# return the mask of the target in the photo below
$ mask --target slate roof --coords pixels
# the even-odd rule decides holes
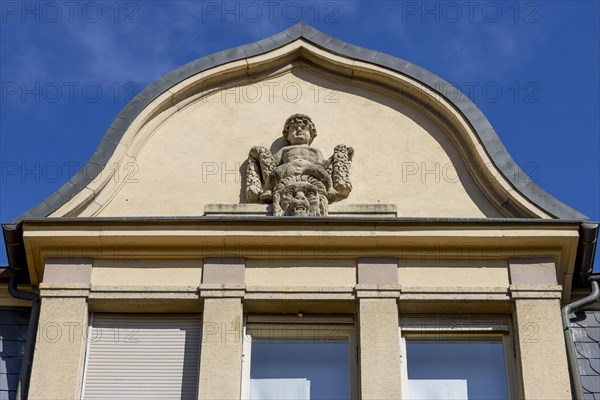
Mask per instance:
[[[571,318],[571,329],[577,353],[579,371],[585,400],[600,400],[600,311],[580,311],[575,313],[575,318]]]
[[[27,331],[29,323],[30,310],[14,310],[8,309],[4,310],[0,309],[0,399],[6,399],[11,400],[16,399],[16,391],[19,378]]]

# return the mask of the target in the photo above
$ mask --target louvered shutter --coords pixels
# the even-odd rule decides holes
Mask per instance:
[[[115,400],[120,399],[197,399],[197,393],[200,347],[201,339],[201,319],[195,315],[176,315],[96,314],[92,316],[88,348],[84,385],[84,400],[105,399]]]

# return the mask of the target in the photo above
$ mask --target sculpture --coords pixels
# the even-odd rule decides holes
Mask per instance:
[[[248,202],[258,202],[273,203],[274,215],[307,216],[327,216],[328,204],[348,197],[352,188],[349,175],[354,149],[344,145],[337,145],[332,156],[325,161],[321,150],[309,146],[317,135],[315,127],[309,116],[295,113],[286,120],[282,133],[284,138],[288,144],[274,154],[264,147],[253,146],[249,153],[246,177],[246,196]]]

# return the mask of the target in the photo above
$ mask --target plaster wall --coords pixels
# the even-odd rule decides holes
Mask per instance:
[[[114,287],[108,297],[114,302],[102,312],[123,311],[123,305],[133,300],[127,298],[131,284],[150,288],[133,301],[145,305],[141,311],[156,311],[160,305],[170,304],[175,307],[171,312],[181,312],[176,308],[188,301],[197,302],[196,292],[188,293],[183,289],[200,283],[201,271],[210,266],[215,269],[211,283],[200,285],[200,296],[203,300],[203,338],[200,370],[199,399],[238,398],[241,384],[242,336],[243,317],[246,307],[261,301],[281,305],[281,312],[295,312],[295,301],[302,312],[329,312],[322,307],[314,311],[303,307],[309,302],[324,305],[328,302],[345,301],[356,305],[360,364],[360,390],[362,399],[400,398],[400,338],[398,319],[399,309],[406,313],[404,287],[413,286],[406,295],[414,297],[413,301],[447,303],[436,290],[463,282],[461,293],[453,293],[454,299],[484,310],[488,301],[508,303],[509,269],[511,273],[514,324],[521,398],[569,398],[568,373],[560,320],[560,305],[555,277],[547,274],[546,265],[554,265],[549,258],[542,259],[498,261],[472,260],[453,261],[429,260],[398,260],[394,257],[360,258],[331,260],[251,260],[235,259],[244,274],[234,275],[245,278],[234,284],[222,283],[219,279],[229,279],[231,274],[219,274],[219,259],[189,260],[109,260],[86,260],[70,263],[82,269],[91,269],[91,294],[99,301],[94,288],[105,285]],[[57,282],[45,283],[31,383],[31,398],[77,398],[81,390],[85,349],[84,329],[87,325],[89,293],[85,282],[63,283]],[[48,262],[46,278],[56,280],[65,276],[64,262]],[[181,293],[163,294],[160,290],[181,286]],[[52,326],[63,329],[61,337],[50,336]],[[252,286],[270,287],[266,293],[250,290]],[[392,274],[378,275],[377,268],[392,269]],[[350,286],[350,292],[334,291],[341,286]],[[481,286],[498,290],[481,294]],[[62,359],[60,369],[55,368],[55,359]],[[384,280],[368,284],[373,277]],[[425,288],[419,294],[415,287]],[[159,292],[160,298],[151,298]],[[397,268],[398,286],[395,282]],[[438,288],[430,293],[428,288]]]
[[[251,286],[351,286],[356,284],[356,260],[248,260],[246,266],[246,285]]]
[[[357,282],[356,259],[311,260],[301,259],[295,260],[246,260],[244,283],[248,286],[263,286],[278,287],[301,286],[335,287],[340,286],[353,287]],[[504,261],[467,260],[447,261],[425,260],[398,260],[398,282],[404,287],[494,287],[507,288],[509,284],[508,264]],[[200,284],[202,273],[202,261],[186,260],[131,260],[125,261],[97,260],[92,269],[92,286],[151,286],[155,287],[168,286],[187,286]]]
[[[395,299],[360,299],[359,303],[360,349],[360,373],[361,399],[401,399],[400,371],[400,340],[398,324],[398,311]]]
[[[132,158],[130,169],[123,174],[95,200],[96,204],[80,215],[126,216],[202,215],[206,204],[245,202],[244,187],[246,160],[251,146],[259,145],[276,151],[284,145],[281,133],[285,120],[294,113],[304,113],[313,118],[318,134],[311,146],[321,149],[326,159],[332,154],[335,145],[342,143],[356,148],[351,175],[354,188],[345,204],[397,204],[399,217],[437,216],[442,217],[497,217],[501,215],[484,196],[471,179],[466,165],[446,132],[422,112],[408,106],[402,100],[370,87],[363,87],[343,76],[333,77],[313,68],[289,65],[285,68],[262,79],[257,78],[186,101],[164,112],[168,117],[147,135],[144,144],[130,147],[127,152]]]
[[[125,261],[99,260],[94,263],[92,270],[92,285],[121,285],[128,286],[132,285],[143,286],[188,286],[199,285],[201,281],[202,269],[202,261],[188,260],[129,260]]]
[[[417,261],[413,260],[399,260],[398,277],[398,281],[402,286],[419,287],[502,287],[506,288],[510,285],[509,280],[508,263],[505,261],[465,260],[446,261],[430,260]]]
[[[74,297],[72,298],[43,298],[42,300],[30,382],[29,399],[34,400],[61,399],[79,399],[81,395],[81,389],[85,357],[86,335],[88,324],[88,310],[86,297]]]
[[[242,304],[239,298],[231,298],[225,299],[218,298],[214,299],[206,299],[203,317],[202,342],[200,365],[199,399],[205,400],[230,399],[236,399],[240,397],[241,381],[243,310]]]
[[[515,314],[519,356],[522,397],[526,399],[572,399],[571,395],[568,366],[560,312],[560,303],[558,299],[544,300],[516,300],[515,305]]]

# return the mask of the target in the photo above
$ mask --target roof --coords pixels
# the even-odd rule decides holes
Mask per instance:
[[[600,311],[587,310],[576,312],[575,317],[571,319],[571,330],[575,346],[579,372],[585,399],[591,399],[600,400]]]
[[[267,53],[299,39],[303,39],[332,53],[380,66],[413,78],[445,98],[461,112],[469,123],[495,165],[517,191],[543,210],[556,218],[583,221],[588,220],[586,216],[565,204],[546,192],[530,179],[522,179],[526,175],[517,165],[509,154],[488,120],[474,103],[466,96],[459,96],[455,99],[449,99],[436,89],[454,87],[436,75],[407,61],[379,52],[346,43],[327,35],[304,23],[299,23],[282,32],[270,37],[253,43],[222,51],[194,60],[166,74],[148,86],[126,105],[111,124],[93,155],[80,171],[52,195],[17,218],[12,223],[17,223],[26,219],[46,217],[58,209],[93,181],[107,164],[126,130],[146,106],[167,90],[186,79],[196,74],[224,64]],[[95,175],[83,171],[98,171]]]

